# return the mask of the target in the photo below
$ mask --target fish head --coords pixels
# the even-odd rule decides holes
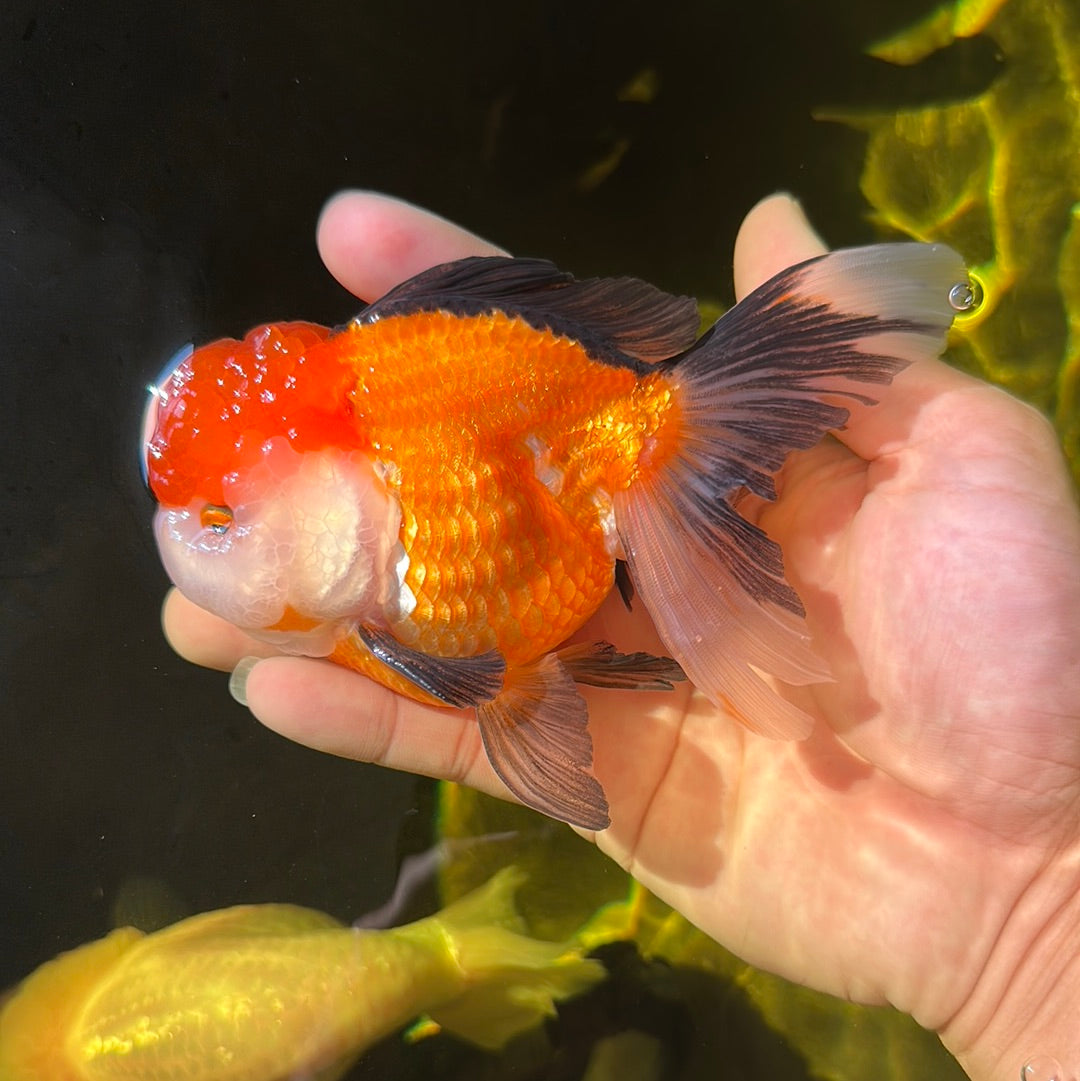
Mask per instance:
[[[352,416],[349,372],[332,350],[320,348],[331,332],[312,324],[295,323],[258,327],[242,341],[222,340],[183,355],[151,391],[144,426],[146,480],[159,505],[153,527],[166,572],[187,599],[286,652],[324,657],[357,621],[372,618],[398,594],[400,511],[369,448],[364,447]]]

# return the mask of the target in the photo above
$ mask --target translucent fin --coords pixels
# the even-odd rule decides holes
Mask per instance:
[[[361,312],[356,321],[361,324],[392,316],[437,309],[463,315],[474,315],[495,310],[581,342],[597,359],[638,368],[634,361],[649,363],[665,359],[691,346],[698,331],[697,303],[691,298],[672,296],[634,277],[577,280],[545,260],[493,256],[472,257],[436,266],[409,279]]]
[[[477,714],[484,746],[494,770],[518,799],[542,813],[585,829],[602,830],[610,824],[606,799],[599,783],[587,772],[592,763],[592,744],[587,725],[587,709],[570,673],[554,654],[547,654],[528,666],[509,670],[504,688],[495,699],[477,704]]]
[[[614,646],[606,642],[597,642],[566,646],[558,650],[557,655],[576,683],[598,687],[633,690],[672,690],[674,683],[684,681],[686,677],[678,663],[670,658],[642,652],[626,654],[617,652]]]
[[[799,600],[779,574],[779,547],[727,508],[743,538],[725,535],[722,523],[712,522],[678,487],[659,478],[651,485],[631,489],[616,500],[616,512],[634,578],[662,637],[690,680],[712,700],[754,731],[777,738],[804,738],[812,726],[811,718],[775,693],[761,678],[762,671],[797,685],[828,679],[828,669],[811,649],[801,612],[788,609]],[[701,519],[696,532],[685,529],[678,516]],[[741,579],[753,581],[758,595],[747,591]],[[769,591],[783,594],[784,605],[769,597]]]
[[[502,684],[506,661],[496,650],[469,657],[437,657],[408,647],[385,631],[359,625],[356,630],[357,637],[376,658],[426,692],[447,705],[461,708],[474,705],[497,694]]]
[[[966,275],[959,255],[941,245],[902,244],[838,251],[785,270],[730,309],[690,351],[669,363],[682,417],[674,454],[616,498],[616,523],[633,578],[665,642],[690,679],[714,701],[757,732],[782,739],[808,735],[812,720],[774,692],[762,673],[796,685],[827,679],[826,667],[811,650],[801,602],[785,579],[780,547],[739,515],[732,502],[743,489],[775,499],[773,475],[791,451],[815,445],[827,431],[844,426],[849,414],[837,398],[872,404],[863,387],[886,384],[909,363],[940,354],[953,313],[948,294]]]
[[[480,886],[468,892],[439,911],[434,917],[452,937],[457,938],[469,929],[486,929],[495,926],[523,934],[526,926],[518,910],[514,899],[517,892],[527,879],[526,872],[515,866],[505,866]],[[471,968],[476,961],[469,961],[464,967]]]
[[[846,423],[848,411],[831,399],[847,397],[870,405],[875,401],[860,384],[887,385],[898,372],[918,359],[939,356],[955,311],[949,301],[951,287],[967,278],[961,258],[946,245],[886,244],[831,252],[781,272],[726,312],[690,351],[672,361],[673,372],[686,388],[682,398],[688,440],[686,457],[707,470],[711,486],[730,492],[742,485],[767,498],[775,497],[772,476],[791,450],[807,448]]]
[[[511,1038],[555,1013],[555,1002],[588,989],[605,976],[601,963],[583,958],[578,944],[546,942],[524,937],[522,923],[513,904],[513,895],[524,877],[516,868],[505,868],[481,888],[445,909],[434,918],[445,927],[460,968],[472,986],[449,1003],[430,1013],[441,1027],[484,1048],[499,1049]]]

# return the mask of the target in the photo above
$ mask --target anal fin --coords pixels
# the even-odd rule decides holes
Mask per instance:
[[[548,654],[525,666],[508,669],[501,653],[493,651],[470,657],[436,657],[408,647],[384,630],[359,625],[355,633],[363,648],[399,677],[443,705],[461,708],[475,707],[485,752],[496,773],[520,802],[550,816],[582,828],[600,830],[610,825],[606,799],[599,783],[588,771],[593,761],[586,703],[575,686],[574,663],[580,674],[588,675],[590,666],[598,672],[596,678],[580,680],[606,686],[660,686],[657,674],[669,673],[674,662],[644,654],[626,656],[615,653],[613,647],[570,647],[571,665],[568,669],[555,654]],[[608,658],[608,667],[621,682],[599,682],[603,662],[596,657]],[[651,662],[666,661],[657,671],[649,672]],[[617,673],[620,658],[625,664],[621,678]]]
[[[610,825],[607,801],[600,783],[588,772],[592,764],[592,748],[586,703],[576,688],[573,675],[555,654],[547,654],[529,665],[508,670],[503,689],[495,699],[478,703],[476,709],[483,743],[492,767],[510,791],[523,803],[547,815],[584,829],[601,830]]]

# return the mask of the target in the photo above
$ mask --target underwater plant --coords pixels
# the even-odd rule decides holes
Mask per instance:
[[[871,54],[895,64],[913,65],[960,39],[982,34],[994,41],[1003,63],[988,88],[974,97],[895,111],[820,111],[818,117],[843,121],[869,136],[860,187],[882,229],[924,240],[945,241],[961,251],[985,294],[977,311],[958,319],[949,359],[1020,396],[1052,416],[1076,478],[1080,481],[1080,114],[1075,106],[1080,90],[1080,9],[1074,4],[1047,4],[1037,0],[960,0],[941,6],[915,26],[871,47]]]
[[[565,827],[524,808],[445,782],[440,789],[440,832],[452,841],[495,836],[506,839],[498,844],[451,844],[451,857],[440,871],[444,893],[450,899],[467,893],[509,855],[527,876],[517,901],[530,932],[546,938],[574,935],[582,950],[604,952],[615,943],[630,944],[653,977],[636,980],[630,995],[641,996],[650,984],[662,983],[659,1001],[682,1022],[667,1025],[676,1046],[668,1057],[683,1060],[678,1073],[640,1073],[641,1078],[677,1076],[681,1081],[715,1079],[719,1060],[728,1064],[731,1077],[768,1076],[771,1081],[806,1081],[807,1077],[837,1081],[963,1081],[965,1074],[936,1036],[896,1009],[858,1005],[806,988],[746,964],[634,881],[596,848]],[[621,1077],[598,1047],[590,1081]],[[606,1018],[608,1025],[624,1026],[624,1036],[640,1030],[641,1016]],[[611,965],[615,982],[621,979],[626,966]]]

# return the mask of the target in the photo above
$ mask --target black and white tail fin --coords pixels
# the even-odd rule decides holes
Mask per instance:
[[[739,515],[734,503],[743,491],[775,499],[774,475],[791,451],[813,446],[830,430],[842,428],[849,417],[843,399],[874,403],[867,386],[884,385],[909,364],[940,355],[955,311],[949,300],[953,288],[967,279],[958,254],[941,245],[888,244],[834,252],[783,271],[729,310],[690,350],[668,362],[682,418],[672,454],[616,497],[616,523],[632,577],[672,655],[701,690],[753,730],[779,739],[808,735],[812,719],[775,693],[763,675],[797,686],[829,679],[827,668],[810,647],[803,606],[785,578],[780,547]]]

